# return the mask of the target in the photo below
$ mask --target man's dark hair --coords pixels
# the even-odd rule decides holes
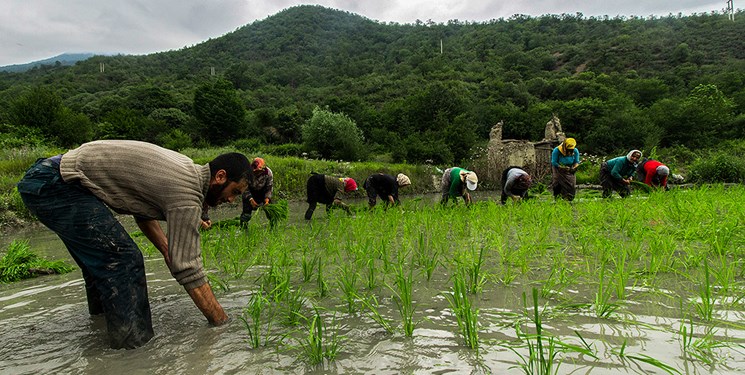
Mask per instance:
[[[216,158],[209,162],[211,177],[214,177],[217,171],[221,169],[226,171],[228,181],[239,182],[244,179],[248,178],[247,172],[250,168],[250,164],[246,156],[240,153],[227,153],[217,156]]]

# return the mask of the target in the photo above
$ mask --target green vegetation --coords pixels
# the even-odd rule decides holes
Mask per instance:
[[[738,229],[745,211],[745,187],[720,185],[653,193],[639,198],[601,200],[580,196],[576,202],[553,201],[547,193],[518,205],[501,206],[492,200],[477,202],[470,207],[443,207],[418,200],[404,200],[401,206],[387,210],[358,210],[352,218],[341,212],[331,211],[328,218],[301,224],[284,223],[269,232],[243,231],[217,226],[204,234],[205,263],[223,283],[243,287],[265,296],[260,315],[251,300],[246,308],[247,336],[255,344],[256,332],[261,332],[260,346],[277,342],[278,350],[299,348],[298,355],[313,364],[331,360],[345,347],[346,325],[374,329],[402,340],[417,337],[418,329],[452,330],[454,342],[478,353],[502,346],[516,355],[515,364],[529,374],[555,373],[560,365],[621,368],[632,366],[675,373],[682,370],[668,358],[657,358],[642,351],[633,332],[650,329],[681,342],[681,355],[691,367],[726,366],[727,353],[740,353],[741,341],[716,329],[721,326],[741,330],[743,325],[729,318],[734,311],[742,311],[745,234]],[[532,293],[532,305],[507,311],[490,308],[489,300]],[[603,336],[581,331],[575,323],[612,327]],[[515,339],[506,340],[493,330],[509,326],[517,328]],[[647,307],[655,309],[655,316],[665,317],[659,325],[635,314],[645,314]],[[446,315],[431,307],[435,298],[445,300]],[[422,253],[438,253],[435,267]],[[272,316],[281,316],[283,325],[269,325]],[[520,306],[514,296],[511,305]]]
[[[578,139],[581,152],[606,155],[633,148],[676,147],[708,148],[724,140],[745,137],[745,41],[745,15],[741,9],[732,20],[718,12],[660,17],[587,17],[581,14],[544,15],[539,17],[520,15],[478,23],[460,20],[407,24],[383,23],[338,10],[309,5],[293,7],[219,37],[188,48],[142,56],[96,56],[71,66],[48,65],[22,73],[0,72],[0,125],[31,128],[44,140],[66,148],[90,139],[124,138],[148,141],[175,148],[233,145],[246,151],[290,156],[315,155],[334,159],[421,163],[430,159],[436,164],[463,164],[485,143],[492,125],[504,120],[504,138],[541,140],[544,126],[555,112],[567,134]],[[307,131],[321,123],[344,125]]]
[[[29,246],[28,241],[13,241],[8,247],[2,258],[0,258],[0,283],[6,283],[34,277],[45,274],[59,274],[71,272],[74,268],[63,261],[50,261],[42,258],[31,251]]]

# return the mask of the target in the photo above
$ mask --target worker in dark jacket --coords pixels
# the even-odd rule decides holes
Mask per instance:
[[[603,198],[610,197],[613,190],[617,191],[621,197],[626,197],[631,194],[630,184],[638,163],[642,156],[641,150],[632,150],[625,156],[620,156],[609,160],[601,164],[600,173],[600,181],[603,191]]]
[[[519,167],[512,166],[505,169],[502,174],[502,190],[500,202],[504,205],[509,196],[515,203],[528,198],[528,190],[532,183],[532,178],[528,173]]]
[[[246,227],[252,216],[253,211],[258,209],[259,207],[268,205],[271,200],[273,192],[273,173],[266,164],[263,158],[255,157],[251,164],[251,173],[249,174],[248,187],[242,195],[242,212],[240,216],[240,225]],[[205,206],[201,217],[202,221],[201,228],[206,229],[211,228],[211,221],[209,217],[209,207]],[[268,219],[270,215],[265,211]]]
[[[357,185],[354,179],[347,177],[342,178],[313,173],[309,178],[307,182],[307,201],[309,206],[305,214],[305,219],[310,220],[318,203],[326,204],[327,213],[333,206],[342,207],[347,213],[351,213],[349,207],[342,202],[345,193],[357,190]]]
[[[377,196],[385,203],[386,207],[390,205],[396,205],[400,204],[398,193],[399,188],[411,185],[409,177],[400,172],[395,178],[391,175],[381,173],[377,173],[368,177],[362,185],[367,192],[369,207],[372,208],[376,205]]]
[[[669,167],[656,160],[645,158],[638,166],[636,170],[637,178],[649,186],[669,190],[667,183],[668,177],[670,173]]]

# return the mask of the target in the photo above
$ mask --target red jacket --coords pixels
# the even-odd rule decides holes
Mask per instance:
[[[657,178],[657,170],[656,172],[657,167],[664,165],[664,164],[656,160],[651,159],[645,162],[643,166],[645,176],[644,183],[650,186],[659,186],[663,187],[667,186],[667,175],[661,178]],[[659,181],[659,183],[657,184],[654,183]]]

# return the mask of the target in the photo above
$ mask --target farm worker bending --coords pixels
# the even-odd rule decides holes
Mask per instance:
[[[469,190],[472,191],[477,188],[478,178],[475,172],[457,167],[453,167],[445,170],[442,176],[441,183],[442,198],[440,203],[445,204],[451,197],[456,204],[457,202],[457,197],[462,196],[466,204],[470,204],[472,202]]]
[[[505,169],[502,174],[502,190],[500,202],[504,205],[509,197],[514,201],[517,202],[528,198],[528,190],[532,183],[531,176],[525,171],[518,167],[512,166]]]
[[[666,190],[669,190],[667,183],[668,177],[670,173],[669,167],[656,160],[646,158],[637,166],[636,172],[639,179],[649,186],[662,188]]]
[[[551,184],[554,198],[561,197],[569,201],[574,199],[576,192],[576,178],[575,174],[580,161],[580,157],[579,152],[576,148],[576,141],[572,138],[568,138],[558,146],[553,149],[551,157],[552,171],[552,180]]]
[[[332,206],[337,206],[342,207],[347,213],[351,213],[349,207],[341,201],[345,192],[357,191],[357,185],[354,179],[346,177],[342,178],[313,173],[307,182],[307,201],[309,206],[305,214],[305,219],[310,220],[318,203],[322,203],[327,205],[326,210],[329,211]]]
[[[269,204],[271,200],[273,191],[273,174],[262,158],[256,156],[251,164],[251,172],[248,176],[248,187],[242,195],[242,212],[240,216],[240,222],[241,226],[245,226],[251,218],[253,211],[258,209],[261,206],[265,206]],[[211,224],[208,213],[209,209],[206,205],[202,215],[202,229],[210,228]],[[270,213],[265,212],[268,218]]]
[[[246,189],[248,161],[244,155],[237,153],[222,154],[206,165],[197,165],[188,157],[149,143],[120,140],[106,140],[87,143],[62,155],[37,160],[17,185],[24,203],[39,220],[59,236],[80,268],[85,281],[89,313],[95,315],[103,313],[106,319],[109,342],[112,348],[133,348],[143,345],[153,337],[153,332],[142,253],[123,227],[115,218],[110,209],[122,214],[132,214],[140,229],[162,254],[172,275],[185,289],[195,304],[211,324],[217,326],[226,322],[228,317],[212,292],[202,265],[199,228],[203,203],[213,206],[232,201]],[[159,220],[167,221],[168,236],[160,228]]]
[[[617,191],[621,197],[626,197],[631,194],[630,184],[637,165],[642,155],[641,151],[637,150],[632,150],[625,156],[620,156],[609,160],[601,164],[600,173],[600,181],[603,191],[602,197],[606,198],[611,196],[613,190]]]
[[[362,185],[367,192],[369,206],[372,208],[376,205],[376,201],[378,196],[385,204],[387,208],[390,205],[398,205],[400,202],[398,196],[399,187],[405,187],[411,184],[410,178],[400,172],[395,178],[391,175],[381,173],[377,173],[368,177]]]

